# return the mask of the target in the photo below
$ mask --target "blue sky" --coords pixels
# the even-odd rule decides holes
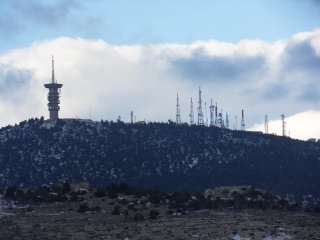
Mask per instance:
[[[243,39],[260,39],[266,41],[273,41],[290,38],[295,32],[310,31],[318,27],[320,20],[320,0],[314,0],[184,0],[93,0],[89,1],[79,0],[0,0],[0,52],[15,48],[28,46],[33,42],[65,36],[74,38],[78,37],[88,39],[101,39],[112,44],[143,44],[166,43],[190,43],[194,41],[212,39],[230,42],[237,42]]]
[[[228,112],[231,126],[239,125],[241,109],[245,110],[246,128],[262,131],[265,114],[269,115],[270,133],[281,133],[280,114],[287,115],[287,128],[293,137],[304,139],[320,136],[320,0],[125,0],[0,0],[0,126],[16,123],[32,117],[48,116],[46,97],[47,92],[43,85],[51,79],[51,55],[55,54],[57,82],[63,82],[60,117],[73,117],[116,120],[119,115],[125,121],[130,121],[130,111],[133,110],[138,120],[165,122],[176,117],[176,93],[180,95],[181,118],[183,122],[189,122],[190,98],[194,98],[194,113],[197,109],[198,87],[202,88],[203,102],[217,102],[219,111]]]

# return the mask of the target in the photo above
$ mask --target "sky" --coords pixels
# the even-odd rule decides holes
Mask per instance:
[[[176,108],[176,94],[179,93],[182,122],[189,122],[190,98],[193,98],[195,114],[197,107],[199,85],[202,91],[203,107],[209,118],[209,104],[212,99],[224,113],[228,112],[231,128],[240,126],[241,108],[245,111],[246,130],[264,131],[264,120],[267,113],[269,121],[269,133],[281,134],[280,114],[285,114],[287,134],[297,139],[320,138],[320,8],[320,0],[160,0],[89,0],[0,0],[0,126],[11,125],[32,117],[48,116],[46,101],[47,90],[43,86],[51,78],[51,55],[54,55],[57,81],[62,84],[60,117],[65,118],[91,118],[95,120],[116,120],[120,115],[122,120],[129,121],[131,109],[138,120],[161,121],[175,120]]]

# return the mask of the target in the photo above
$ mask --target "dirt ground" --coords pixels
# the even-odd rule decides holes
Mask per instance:
[[[280,240],[284,239],[311,240],[320,240],[320,214],[316,214],[300,212],[276,211],[250,210],[237,211],[231,210],[205,210],[189,212],[183,215],[168,215],[166,206],[150,206],[137,210],[128,210],[128,215],[123,214],[127,205],[122,205],[116,200],[101,198],[87,198],[88,206],[99,206],[102,211],[94,212],[78,213],[77,210],[81,202],[44,204],[35,206],[7,209],[6,213],[11,214],[0,217],[0,239],[6,240],[17,239],[51,240],[62,239],[68,240],[97,239],[117,239],[128,240],[139,239],[143,240],[172,239],[233,239],[237,240],[248,239]],[[159,211],[159,215],[154,221],[148,218],[151,209]],[[120,215],[111,215],[115,203],[120,205]],[[145,220],[141,221],[134,220],[134,215],[138,212],[145,216]]]

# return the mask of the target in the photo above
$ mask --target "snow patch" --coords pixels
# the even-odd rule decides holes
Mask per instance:
[[[43,128],[50,129],[54,127],[54,124],[48,123],[44,123],[39,127]]]
[[[199,159],[197,158],[192,158],[192,163],[188,165],[191,169],[192,168],[195,166],[199,163]]]

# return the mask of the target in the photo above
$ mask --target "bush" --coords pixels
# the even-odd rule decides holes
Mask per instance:
[[[172,215],[174,214],[174,211],[170,209],[167,211],[167,214]]]
[[[71,187],[69,183],[67,182],[65,182],[62,187],[62,194],[68,193],[71,192]]]
[[[136,213],[134,216],[134,220],[139,221],[144,221],[145,220],[144,216],[140,213]]]
[[[152,219],[156,219],[158,217],[159,213],[157,210],[150,210],[149,214],[149,218]]]
[[[97,211],[95,212],[101,211],[101,207],[97,206],[95,207],[90,210],[95,211]]]
[[[45,185],[44,185],[40,187],[39,187],[35,190],[35,194],[40,197],[42,198],[40,199],[47,199],[48,196],[50,191],[49,187]]]
[[[71,202],[75,202],[79,200],[78,194],[76,192],[72,191],[70,195],[69,201]]]
[[[316,206],[314,209],[314,213],[320,213],[320,206]]]
[[[94,193],[94,194],[96,198],[100,198],[105,196],[105,190],[101,188],[98,188]]]
[[[24,191],[18,188],[16,191],[15,198],[16,201],[24,201],[25,199],[25,195]]]
[[[119,205],[115,205],[111,213],[113,215],[120,215],[120,206]]]
[[[119,199],[119,203],[123,205],[128,205],[129,201],[125,198],[124,198],[120,200]]]
[[[78,209],[77,212],[80,213],[84,213],[88,211],[89,211],[90,208],[88,207],[87,203],[83,203],[85,204],[81,204]]]
[[[130,203],[127,207],[128,209],[133,210],[135,211],[136,209],[134,204]]]
[[[82,213],[84,213],[88,211],[93,211],[97,212],[101,210],[102,209],[98,206],[92,208],[88,207],[87,203],[83,203],[85,204],[81,204],[78,209],[77,212]]]
[[[113,199],[118,198],[118,194],[119,193],[112,191],[108,193],[109,198]]]
[[[17,186],[9,186],[6,190],[4,197],[7,199],[10,199],[15,200],[16,193],[17,187]]]
[[[34,192],[29,189],[30,190],[26,190],[28,191],[24,194],[24,200],[27,202],[34,202],[36,197],[34,193]]]

